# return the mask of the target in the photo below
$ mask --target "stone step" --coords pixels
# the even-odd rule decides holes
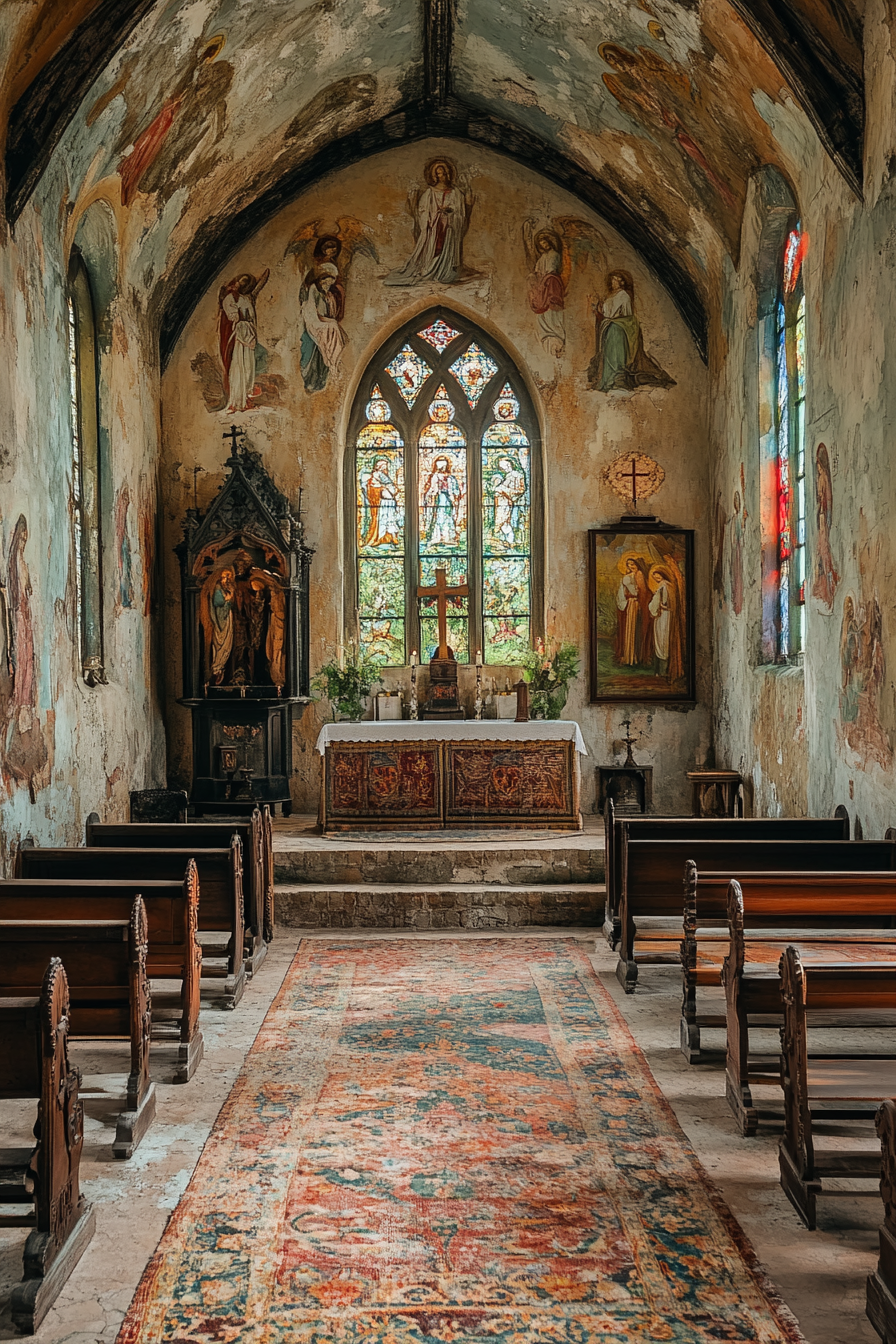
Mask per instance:
[[[436,887],[450,884],[497,885],[527,887],[553,884],[599,883],[604,877],[604,846],[552,842],[548,845],[456,843],[448,846],[435,837],[429,844],[385,843],[368,846],[331,841],[286,848],[275,845],[274,864],[276,881],[294,884],[423,884]]]
[[[601,883],[583,882],[517,885],[458,882],[437,884],[364,882],[278,884],[275,889],[275,923],[304,928],[413,928],[417,929],[511,927],[530,925],[601,925],[604,918],[605,887]]]

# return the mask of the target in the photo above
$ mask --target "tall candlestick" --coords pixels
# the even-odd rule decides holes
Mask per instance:
[[[474,716],[476,720],[481,720],[483,713],[482,682],[482,672],[481,655],[477,653],[476,676],[476,692],[474,704]]]
[[[417,670],[416,651],[412,654],[411,673],[411,682],[409,708],[409,718],[416,721],[418,717],[418,708],[416,684]]]
[[[476,658],[476,667],[482,667],[482,651],[477,649]]]
[[[411,658],[411,667],[413,668],[417,667],[418,657],[416,649],[412,651]]]

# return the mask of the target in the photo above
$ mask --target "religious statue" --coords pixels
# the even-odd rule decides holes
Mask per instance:
[[[206,680],[208,684],[239,686],[273,684],[279,693],[283,685],[284,596],[276,575],[252,562],[253,558],[245,548],[219,556],[217,565],[202,586],[199,616],[205,641]]]

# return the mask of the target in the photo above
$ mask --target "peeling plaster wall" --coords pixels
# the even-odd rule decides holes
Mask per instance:
[[[723,591],[713,594],[716,744],[719,765],[740,766],[753,781],[755,815],[829,814],[842,803],[870,838],[896,823],[896,610],[892,598],[896,567],[896,472],[893,465],[892,427],[896,410],[893,313],[896,309],[896,172],[894,28],[882,0],[871,0],[865,26],[868,103],[865,205],[851,194],[817,145],[803,144],[794,159],[803,165],[793,184],[810,244],[803,274],[807,301],[807,479],[808,569],[805,654],[802,667],[772,668],[760,666],[759,409],[755,270],[761,223],[756,190],[748,199],[743,228],[740,269],[726,274],[719,331],[712,357],[713,440],[719,452],[712,501],[720,500],[726,522],[713,524],[715,555]],[[838,580],[832,606],[811,593],[820,544],[813,462],[820,442],[828,448],[834,493],[829,545]],[[733,498],[744,463],[748,520],[744,527],[744,606],[739,616],[732,606]],[[717,539],[724,531],[721,559]]]
[[[156,523],[158,428],[158,373],[153,369],[149,328],[124,300],[112,297],[99,326],[103,608],[107,685],[88,688],[80,673],[71,503],[73,462],[67,334],[66,281],[69,248],[77,228],[77,215],[59,209],[59,196],[49,186],[25,212],[0,254],[0,472],[0,582],[8,616],[0,625],[0,871],[9,874],[17,841],[29,834],[40,844],[82,843],[84,820],[93,809],[108,819],[127,817],[128,789],[164,783],[164,743],[153,672],[149,621],[145,616],[143,568]],[[131,504],[116,536],[116,499],[125,487]],[[119,276],[93,276],[99,291],[114,294]],[[130,550],[131,585],[122,585],[119,561]],[[27,520],[27,540],[21,541],[20,516]]]
[[[698,706],[689,710],[633,707],[637,759],[655,766],[654,797],[658,810],[689,811],[685,770],[705,761],[709,748],[710,665],[708,631],[709,548],[706,371],[666,291],[620,237],[576,201],[489,151],[436,140],[391,152],[332,175],[285,209],[224,265],[214,283],[200,300],[162,379],[163,485],[168,748],[171,773],[186,783],[190,777],[189,715],[175,701],[180,692],[179,570],[172,548],[181,537],[181,520],[193,500],[193,467],[199,465],[198,504],[205,509],[224,479],[222,432],[235,419],[290,500],[303,485],[309,543],[316,548],[311,574],[311,672],[334,653],[343,631],[345,589],[343,567],[343,468],[346,426],[355,390],[367,362],[390,332],[437,301],[458,309],[492,333],[518,362],[542,420],[546,509],[546,632],[576,641],[584,652],[587,644],[586,531],[619,518],[624,506],[602,480],[602,471],[616,455],[629,449],[653,455],[666,470],[665,484],[649,504],[666,522],[696,528]],[[322,232],[344,215],[354,216],[372,229],[380,262],[357,255],[347,280],[346,345],[341,368],[320,393],[305,394],[299,368],[298,269],[285,248],[305,221],[323,220]],[[463,261],[481,274],[469,283],[401,289],[383,287],[382,276],[405,261],[413,245],[406,193],[421,180],[423,165],[438,152],[452,159],[476,196]],[[233,414],[206,410],[199,373],[217,359],[218,289],[238,274],[269,269],[272,275],[257,299],[258,340],[268,353],[267,373],[284,379],[281,404]],[[559,362],[548,356],[538,338],[535,316],[528,305],[522,223],[529,215],[549,223],[556,215],[584,217],[605,237],[603,256],[574,268],[566,301],[567,348]],[[605,393],[586,390],[585,372],[595,348],[590,295],[606,293],[605,272],[615,265],[631,271],[647,350],[678,383],[674,388]],[[584,807],[594,803],[594,765],[618,760],[623,707],[589,706],[585,659],[565,712],[580,722],[590,754],[583,766]],[[295,716],[293,798],[300,810],[316,809],[319,764],[313,745],[328,707],[323,703]],[[386,684],[406,684],[407,673],[389,672]],[[461,687],[472,674],[461,669]]]

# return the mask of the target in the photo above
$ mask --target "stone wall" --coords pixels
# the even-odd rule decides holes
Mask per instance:
[[[164,750],[148,617],[159,599],[151,578],[156,521],[158,430],[158,377],[151,330],[136,306],[123,300],[115,214],[105,206],[61,209],[60,182],[50,176],[0,248],[0,496],[0,871],[9,872],[16,843],[28,834],[44,845],[82,842],[85,816],[96,809],[106,820],[127,817],[128,790],[164,781]],[[106,683],[89,688],[80,672],[72,500],[73,457],[66,296],[69,254],[76,240],[92,278],[98,314],[103,616]]]
[[[896,386],[892,377],[896,283],[896,176],[894,172],[894,34],[883,3],[871,3],[865,21],[868,104],[864,203],[855,197],[815,141],[792,146],[791,160],[801,166],[792,184],[810,242],[803,270],[807,304],[807,403],[808,569],[805,654],[801,664],[775,667],[760,662],[760,437],[768,427],[760,422],[756,273],[761,221],[758,189],[749,194],[743,225],[740,268],[725,275],[717,338],[712,354],[712,438],[717,464],[713,492],[718,583],[713,598],[716,739],[719,762],[744,769],[752,784],[756,815],[828,814],[843,803],[868,837],[880,836],[896,819],[893,749],[896,742],[896,624],[892,594],[896,549],[893,521],[895,478],[891,427],[896,413]],[[834,592],[818,581],[821,556],[815,466],[820,443],[828,450],[833,489],[830,543]],[[732,567],[738,532],[743,536],[744,599],[741,612],[734,611]],[[746,516],[734,519],[733,500],[744,472]]]
[[[173,552],[185,510],[193,501],[194,467],[199,466],[198,503],[206,506],[223,480],[223,429],[236,419],[290,500],[303,488],[308,537],[316,552],[312,568],[311,672],[332,655],[351,627],[344,559],[343,473],[347,423],[357,385],[370,358],[393,330],[437,302],[478,323],[501,343],[522,370],[541,422],[546,502],[544,623],[547,633],[587,646],[586,532],[618,518],[624,507],[601,477],[611,459],[630,449],[657,458],[667,475],[649,507],[667,522],[696,529],[698,705],[688,710],[637,707],[633,713],[637,758],[655,765],[655,803],[662,810],[688,810],[684,770],[705,760],[709,745],[710,665],[708,619],[709,556],[705,368],[668,293],[617,233],[573,199],[488,150],[435,141],[393,151],[331,175],[283,210],[227,261],[192,315],[162,380],[168,745],[171,774],[186,782],[190,774],[189,718],[175,700],[180,692],[179,576]],[[331,230],[344,220],[363,225],[378,259],[358,250],[347,277],[344,328],[348,339],[341,365],[321,392],[306,393],[300,371],[299,269],[288,247],[298,233]],[[421,182],[423,166],[437,154],[447,155],[474,198],[463,260],[476,276],[463,283],[400,289],[383,286],[383,276],[404,262],[414,246],[407,192]],[[606,392],[587,390],[585,374],[596,340],[590,296],[606,294],[606,274],[614,265],[631,272],[647,351],[675,379],[675,387]],[[222,374],[217,329],[220,289],[242,273],[258,277],[268,268],[271,276],[257,297],[258,340],[263,349],[263,396],[238,416],[221,408]],[[566,344],[559,359],[544,348],[527,297],[527,263],[521,230],[526,219],[557,228],[577,219],[588,225],[589,244],[574,247],[565,305]],[[580,721],[590,755],[585,764],[584,806],[593,802],[593,766],[613,761],[623,709],[589,705],[585,659],[565,712]],[[315,704],[296,717],[294,801],[304,811],[316,808],[318,765],[313,743],[328,707]],[[407,673],[387,673],[387,685],[406,684]]]

